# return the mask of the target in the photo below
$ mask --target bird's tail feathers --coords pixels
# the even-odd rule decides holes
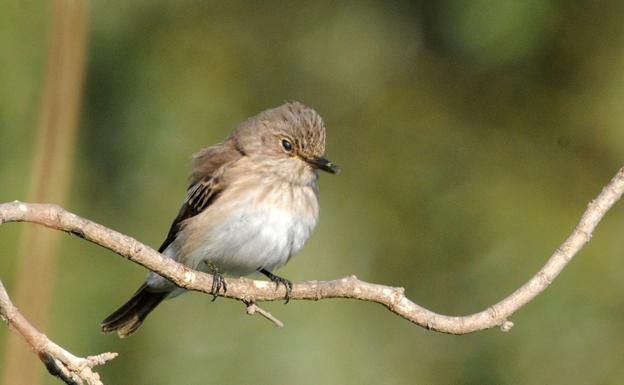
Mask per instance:
[[[150,312],[167,297],[170,292],[155,292],[149,291],[147,285],[143,284],[127,302],[120,307],[114,312],[102,321],[100,325],[102,332],[106,333],[117,331],[119,337],[124,338],[129,336],[136,331]]]

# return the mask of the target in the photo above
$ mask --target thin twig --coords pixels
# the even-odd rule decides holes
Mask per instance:
[[[0,282],[0,318],[13,330],[23,338],[26,342],[34,351],[50,373],[63,381],[69,385],[73,385],[77,384],[81,385],[85,382],[89,385],[103,385],[98,374],[92,370],[95,366],[103,364],[117,356],[117,353],[112,353],[108,352],[95,356],[91,356],[84,358],[75,356],[47,338],[47,337],[32,326],[18,310],[11,301],[1,281]]]
[[[274,324],[276,326],[280,328],[284,326],[283,322],[275,317],[269,312],[265,310],[258,306],[255,302],[251,301],[252,302],[245,302],[246,307],[246,311],[248,315],[253,315],[257,313]]]
[[[405,296],[402,288],[392,287],[365,282],[352,276],[330,281],[312,281],[293,284],[290,300],[317,300],[331,298],[348,298],[380,303],[392,312],[418,325],[435,331],[453,334],[464,334],[495,327],[507,331],[514,325],[507,318],[548,287],[568,263],[589,240],[593,231],[605,214],[624,193],[624,168],[622,168],[596,198],[589,205],[573,232],[554,253],[546,263],[528,282],[504,299],[480,312],[465,316],[452,316],[437,314],[414,303]],[[169,279],[182,288],[210,293],[212,285],[212,275],[195,271],[171,259],[165,258],[151,248],[130,237],[73,214],[56,205],[15,202],[0,204],[0,223],[22,221],[37,223],[51,228],[68,232],[104,247]],[[244,278],[229,278],[227,293],[222,296],[248,302],[283,300],[286,293],[283,287],[276,288],[271,282],[251,280]]]

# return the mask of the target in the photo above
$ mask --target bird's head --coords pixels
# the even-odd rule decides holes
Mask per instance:
[[[324,157],[325,147],[325,126],[323,120],[315,110],[297,102],[292,102],[272,109],[266,110],[244,122],[235,132],[233,136],[240,150],[246,155],[260,159],[271,159],[295,171],[313,173],[320,170],[335,174],[339,170],[338,166],[328,160]]]

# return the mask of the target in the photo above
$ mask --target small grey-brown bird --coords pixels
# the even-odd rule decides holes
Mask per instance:
[[[317,179],[319,170],[336,173],[337,166],[324,158],[325,146],[325,124],[317,112],[301,103],[294,102],[264,111],[242,123],[225,141],[201,150],[193,156],[190,183],[186,198],[159,251],[166,256],[197,270],[213,274],[213,301],[220,289],[228,290],[222,272],[236,277],[260,272],[277,284],[285,285],[288,299],[292,286],[291,282],[272,273],[301,250],[317,223],[319,212]],[[134,333],[150,312],[164,299],[185,292],[168,280],[152,272],[131,298],[101,323],[102,332],[116,331],[121,338]]]

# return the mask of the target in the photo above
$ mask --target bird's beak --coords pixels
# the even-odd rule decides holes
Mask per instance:
[[[335,164],[328,160],[322,157],[311,157],[305,159],[307,163],[318,169],[334,174],[339,173],[339,167]]]

